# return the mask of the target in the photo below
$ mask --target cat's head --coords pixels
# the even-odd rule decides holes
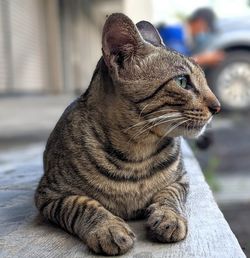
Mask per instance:
[[[104,26],[102,41],[103,58],[116,88],[117,96],[122,99],[126,105],[130,105],[126,111],[123,106],[123,112],[130,112],[131,121],[132,121],[145,126],[159,136],[167,135],[172,137],[182,135],[190,137],[199,136],[211,119],[213,115],[219,112],[220,108],[220,104],[209,88],[206,81],[204,73],[198,64],[197,64],[190,58],[184,56],[166,47],[154,26],[148,22],[142,21],[135,25],[128,17],[123,14],[116,13],[109,16]],[[136,111],[134,115],[131,111],[131,106]]]

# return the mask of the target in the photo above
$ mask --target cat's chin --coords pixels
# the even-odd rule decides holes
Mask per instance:
[[[184,131],[183,134],[184,137],[192,139],[195,138],[197,138],[202,135],[205,131],[208,124],[206,122],[206,124],[198,128],[190,129]]]
[[[167,136],[171,137],[177,137],[182,136],[186,138],[191,138],[189,139],[197,138],[202,135],[205,131],[208,124],[209,123],[207,123],[203,125],[198,127],[192,128],[188,128],[188,129],[184,127],[180,127],[172,132]]]

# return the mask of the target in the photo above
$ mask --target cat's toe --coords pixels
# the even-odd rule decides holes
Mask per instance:
[[[187,221],[185,218],[171,210],[155,210],[149,217],[147,223],[147,227],[149,231],[149,235],[155,240],[162,242],[177,242],[182,240],[186,237],[187,233]]]
[[[88,247],[96,253],[110,255],[118,255],[126,253],[130,249],[131,249],[134,243],[135,237],[134,233],[131,230],[128,225],[119,221],[118,220],[115,224],[113,220],[112,222],[104,224],[94,232],[90,233],[88,237],[87,242]]]

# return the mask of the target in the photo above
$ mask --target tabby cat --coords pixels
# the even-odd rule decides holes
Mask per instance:
[[[102,56],[98,63],[87,91],[76,100],[66,109],[49,137],[44,155],[44,172],[35,195],[35,203],[40,212],[46,219],[59,225],[67,231],[78,236],[93,252],[115,255],[127,252],[134,245],[135,235],[124,220],[141,217],[147,217],[146,226],[151,237],[159,242],[176,242],[184,239],[187,233],[187,220],[185,216],[185,203],[189,186],[182,159],[179,135],[194,137],[202,132],[213,115],[220,111],[220,104],[208,87],[202,70],[193,60],[167,48],[153,25],[145,21],[140,22],[135,26],[127,16],[117,13],[108,17],[104,26],[102,40]]]

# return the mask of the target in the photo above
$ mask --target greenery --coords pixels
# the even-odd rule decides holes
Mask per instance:
[[[216,179],[216,175],[220,162],[219,158],[214,155],[210,155],[210,156],[207,163],[203,169],[202,168],[204,176],[207,182],[211,188],[213,192],[216,192],[220,190],[220,188],[219,184]],[[189,143],[196,157],[200,155],[197,154],[202,151],[198,149],[194,141],[190,141]]]
[[[217,157],[213,156],[209,159],[209,160],[207,165],[205,169],[203,170],[204,174],[206,180],[210,186],[213,192],[214,191],[219,191],[220,188],[218,183],[216,179],[216,172],[219,165],[219,159]]]

